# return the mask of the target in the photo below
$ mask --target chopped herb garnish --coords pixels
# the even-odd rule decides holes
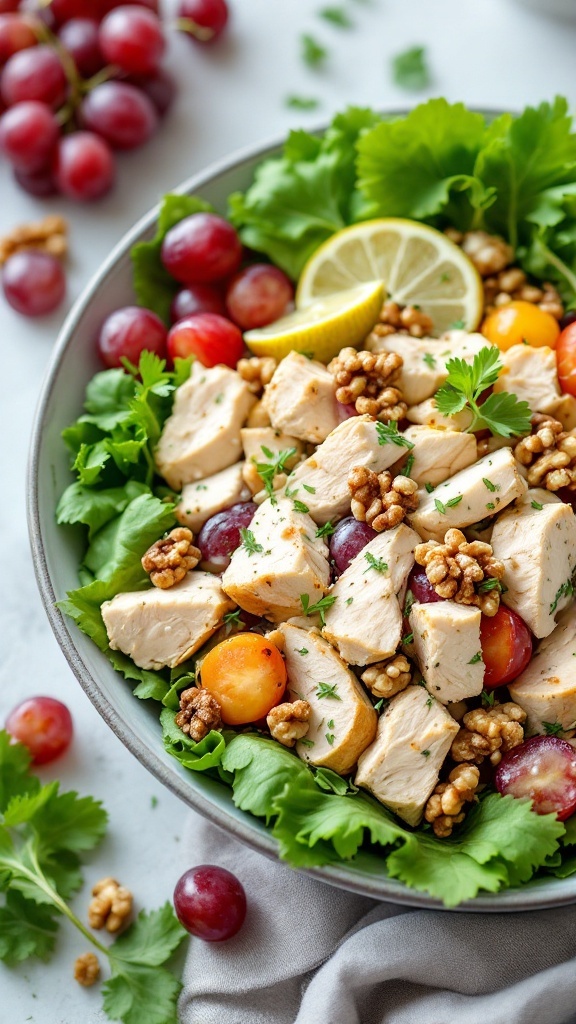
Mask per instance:
[[[491,511],[495,509],[495,507],[496,507],[494,502],[488,502],[485,507],[489,510]]]
[[[352,27],[353,23],[349,16],[343,7],[328,7],[321,9],[318,13],[319,16],[339,28],[348,29]]]
[[[569,579],[560,586],[550,607],[550,614],[553,614],[557,609],[559,601],[564,597],[571,597],[574,593],[574,585],[571,579]]]
[[[433,695],[429,695],[427,698],[426,702],[426,706],[430,709],[433,705],[434,701]]]
[[[472,665],[480,662],[483,660],[482,655],[482,651],[479,651],[472,657],[468,663],[470,665]]]
[[[384,698],[380,698],[373,706],[375,711],[379,711],[384,703]]]
[[[309,653],[308,649],[304,647],[300,649],[297,649],[297,653],[298,653],[303,656]]]
[[[487,706],[494,706],[495,700],[495,692],[483,690],[481,696],[482,705]]]
[[[437,511],[441,514],[446,514],[446,506],[437,498],[435,498],[434,501],[435,506]]]
[[[354,598],[353,597],[349,597],[350,598],[347,598],[345,603],[348,606],[353,603]]]
[[[267,447],[261,446],[264,455],[271,461],[267,462],[256,462],[254,458],[252,460],[259,475],[261,477],[268,496],[276,504],[276,500],[273,495],[274,489],[274,478],[279,474],[284,472],[286,467],[286,463],[297,453],[295,448],[286,449],[280,452],[276,455]]]
[[[304,489],[305,490],[309,493],[314,494],[316,493],[316,488],[312,486],[305,483],[302,484],[302,485]]]
[[[402,474],[407,477],[410,477],[413,468],[415,457],[413,454],[410,454],[403,469]]]
[[[328,684],[324,682],[320,682],[316,691],[316,696],[319,698],[326,698],[340,701],[343,699],[336,692],[338,683],[332,684]]]
[[[330,537],[334,533],[335,529],[331,521],[329,521],[317,529],[315,534],[316,538]]]
[[[428,493],[432,493],[435,489],[435,486],[430,483],[431,482],[426,482],[424,486],[425,486],[425,488]]]
[[[465,327],[465,323],[463,319],[458,319],[451,324],[451,329],[464,329]]]
[[[392,74],[394,82],[401,88],[413,91],[424,90],[431,83],[431,76],[427,61],[426,50],[423,46],[414,46],[392,57]]]
[[[309,34],[302,34],[300,38],[302,60],[310,67],[318,67],[324,63],[328,55],[328,51]]]
[[[483,482],[488,489],[489,491],[494,492],[500,489],[499,486],[494,485],[490,480],[486,478],[482,478]]]
[[[430,369],[434,369],[436,365],[436,358],[432,354],[427,352],[423,357],[423,361],[427,364]]]
[[[378,572],[382,573],[388,571],[388,564],[381,558],[377,558],[370,552],[365,552],[365,558],[368,563],[368,567],[364,570],[364,574],[368,572],[370,569],[374,569]]]
[[[478,593],[486,593],[493,590],[498,590],[501,594],[503,591],[503,587],[499,579],[492,577],[488,577],[481,582],[478,587]]]
[[[312,97],[308,97],[292,94],[285,98],[285,105],[290,108],[301,111],[309,111],[317,109],[319,105],[319,101]]]
[[[423,756],[427,758],[429,757],[431,752],[429,752],[431,751],[426,749],[421,751],[422,756]]]
[[[292,488],[287,484],[285,488],[285,497],[290,498],[297,494],[299,489],[298,487],[292,487]]]
[[[314,741],[312,741],[306,738],[304,738],[299,740],[300,743],[306,747],[310,748],[314,746]]]
[[[240,618],[242,611],[239,607],[236,610],[229,612],[224,615],[223,620],[225,624],[240,624]]]
[[[458,505],[462,501],[463,497],[462,495],[459,495],[451,499],[446,502],[446,507],[454,507]]]
[[[337,598],[335,595],[327,595],[313,605],[310,605],[310,597],[306,594],[300,595],[300,600],[302,605],[303,613],[307,616],[317,613],[319,613],[322,625],[325,625],[325,611],[327,610],[333,605]]]
[[[411,633],[405,635],[402,639],[402,644],[408,644],[412,643],[414,639],[414,635],[413,632],[409,632]]]
[[[332,746],[334,742],[335,737],[333,733],[327,733],[326,732],[325,737],[328,743]]]
[[[384,445],[389,443],[393,443],[399,447],[404,447],[408,449],[414,448],[414,444],[400,432],[398,431],[397,422],[393,421],[386,423],[379,421],[376,424],[376,430],[378,437],[378,441],[379,445]]]
[[[558,736],[563,730],[562,723],[557,721],[553,723],[544,721],[542,723],[544,729],[544,733],[549,736]]]
[[[544,505],[535,500],[531,500],[531,507],[536,510],[542,510]]]
[[[405,601],[404,605],[403,614],[406,617],[408,617],[411,611],[413,605],[415,601],[414,593],[409,588],[406,593]]]
[[[530,433],[530,407],[526,401],[520,402],[516,396],[505,392],[492,393],[480,407],[478,401],[483,392],[495,383],[503,367],[499,357],[499,350],[495,345],[481,349],[475,356],[471,365],[461,358],[450,358],[446,364],[448,379],[435,395],[436,406],[442,415],[453,416],[467,408],[472,413],[472,421],[467,429],[472,432],[488,428],[494,436],[510,437]]]
[[[330,729],[334,729],[334,720],[332,719],[330,719],[327,724],[327,727]]]
[[[222,403],[224,397],[223,393],[221,393],[216,396],[214,400],[216,405],[217,404],[221,404],[221,401]]]
[[[246,528],[242,528],[239,530],[242,545],[250,556],[254,553],[262,553],[264,549],[262,545],[256,542],[255,536],[251,530]]]
[[[294,500],[293,505],[294,511],[301,513],[309,513],[309,507],[304,503],[298,500]]]

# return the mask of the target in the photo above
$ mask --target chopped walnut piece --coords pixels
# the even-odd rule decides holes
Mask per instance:
[[[527,478],[530,486],[546,488],[551,491],[556,491],[561,488],[576,490],[576,434],[565,432],[561,423],[553,418],[542,414],[537,414],[532,417],[532,434],[519,441],[514,448],[514,456],[520,463],[528,468]]]
[[[375,329],[380,336],[384,333],[407,333],[414,337],[420,338],[430,335],[433,328],[433,320],[419,308],[411,305],[404,306],[392,300],[387,300],[382,306],[379,316],[379,323]],[[386,332],[378,331],[378,327],[386,327]]]
[[[352,514],[358,521],[367,523],[378,532],[393,528],[403,521],[407,513],[415,510],[418,506],[417,484],[411,478],[401,475],[394,477],[388,470],[378,474],[363,466],[357,466],[352,468],[348,476],[348,486],[352,497],[351,506]]]
[[[486,616],[494,616],[498,610],[500,599],[500,588],[496,582],[491,588],[486,586],[486,581],[491,580],[498,581],[502,579],[505,568],[503,562],[494,558],[491,544],[480,541],[468,542],[462,531],[452,528],[446,532],[443,545],[431,540],[416,546],[415,553],[415,561],[426,568],[426,575],[438,595],[445,599],[452,599],[458,603],[477,606]]]
[[[450,755],[455,762],[471,761],[480,765],[487,756],[494,766],[500,762],[502,754],[517,746],[523,741],[524,735],[523,723],[526,719],[526,712],[512,701],[486,708],[478,708],[468,712],[463,719],[463,725],[453,741]]]
[[[390,698],[407,687],[412,677],[412,666],[404,654],[399,653],[381,662],[376,663],[370,666],[362,673],[361,678],[373,695],[379,698]]]
[[[237,371],[247,384],[250,391],[258,396],[262,395],[265,385],[270,382],[278,364],[276,359],[272,357],[252,357],[240,359],[237,365]]]
[[[178,727],[195,742],[199,742],[213,729],[220,729],[222,723],[220,705],[216,699],[209,691],[194,686],[184,690],[180,695],[180,710],[175,717],[175,722]]]
[[[309,729],[309,721],[312,710],[311,705],[305,700],[299,699],[292,703],[283,703],[271,709],[266,719],[271,735],[283,745],[289,747],[293,747],[295,743],[306,735]]]
[[[460,243],[462,248],[482,277],[489,277],[499,273],[511,264],[514,254],[513,248],[502,238],[496,235],[490,235],[484,231],[479,230],[466,232]]]
[[[160,589],[167,589],[182,580],[189,570],[193,569],[201,559],[201,551],[193,545],[194,535],[187,527],[177,527],[170,531],[167,536],[154,543],[146,552],[141,560],[144,570],[150,574],[151,582]]]
[[[511,266],[493,276],[489,276],[484,279],[484,297],[485,313],[489,313],[510,302],[520,300],[534,304],[559,320],[564,314],[564,307],[560,294],[552,283],[546,281],[540,286],[529,283],[525,272],[516,266]]]
[[[329,363],[328,368],[335,378],[337,399],[341,404],[353,404],[359,414],[367,414],[387,421],[392,420],[397,421],[405,415],[407,407],[403,400],[401,391],[393,385],[397,382],[403,363],[402,357],[396,353],[359,351],[349,347],[341,350],[338,356]]]
[[[100,973],[100,966],[97,956],[92,952],[87,952],[77,957],[74,966],[74,979],[81,985],[85,987],[90,987],[98,980]]]
[[[41,251],[60,258],[66,257],[67,251],[67,233],[68,229],[66,220],[58,215],[49,215],[39,222],[32,222],[19,225],[6,235],[0,238],[0,267],[16,252],[32,250]]]
[[[447,782],[439,783],[427,802],[424,813],[425,820],[432,824],[435,835],[441,839],[451,835],[454,825],[461,822],[465,816],[463,809],[465,803],[474,801],[480,775],[478,768],[471,764],[460,764],[450,772]]]
[[[129,917],[132,911],[133,896],[131,892],[111,877],[107,877],[100,880],[92,889],[93,898],[88,906],[88,919],[91,928],[98,929],[105,927],[108,932],[113,933],[117,932]]]

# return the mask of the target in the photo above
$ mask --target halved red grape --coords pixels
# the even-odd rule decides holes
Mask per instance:
[[[9,106],[26,101],[38,101],[54,108],[61,106],[67,95],[67,79],[58,55],[50,46],[40,45],[31,48],[21,50],[13,55],[6,63],[0,79],[0,88],[4,102]]]
[[[140,75],[156,74],[165,48],[165,42],[162,24],[154,12],[143,7],[124,5],[116,8],[106,15],[101,24],[99,35],[101,49],[106,61],[118,67],[129,74]]]
[[[224,941],[236,935],[245,920],[246,912],[246,897],[244,888],[236,876],[224,868],[213,865],[200,865],[186,871],[177,882],[174,892],[174,908],[179,921],[188,932],[206,941]]]
[[[198,284],[179,290],[172,303],[170,313],[172,324],[184,318],[195,314],[208,312],[226,316],[226,309],[223,297],[214,286]]]
[[[27,16],[16,13],[0,13],[0,64],[4,64],[12,55],[20,51],[38,45],[37,33],[34,28],[34,22]]]
[[[74,18],[67,21],[60,30],[59,35],[60,41],[73,59],[79,74],[85,78],[90,78],[104,67],[105,61],[100,48],[98,23],[91,18]]]
[[[501,604],[495,616],[491,617],[482,614],[480,630],[482,654],[485,666],[484,687],[487,691],[506,684],[517,678],[526,667],[532,657],[532,638],[527,626],[518,614]]]
[[[200,43],[207,44],[214,42],[224,29],[228,21],[229,11],[225,0],[180,0],[178,11],[178,17],[192,23],[187,26],[180,26],[191,38]]]
[[[13,254],[5,263],[2,272],[2,286],[5,297],[10,306],[25,316],[35,317],[47,314],[56,309],[64,297],[66,289],[66,281],[61,262],[50,254],[38,251],[23,251]]]
[[[167,346],[169,356],[173,361],[176,357],[187,358],[194,355],[205,367],[212,367],[222,363],[234,369],[244,352],[244,342],[239,328],[226,318],[214,313],[199,313],[180,320],[169,330]]]
[[[535,736],[505,754],[495,772],[495,785],[502,795],[511,795],[517,798],[530,798],[533,802],[533,810],[538,814],[556,813],[559,820],[563,821],[576,811],[576,750],[568,741],[554,736]]]
[[[7,110],[0,119],[0,150],[17,170],[30,174],[46,169],[55,150],[60,134],[59,124],[53,112],[46,104],[36,101],[26,101],[15,105]]]
[[[253,517],[259,507],[253,502],[240,502],[214,515],[204,523],[196,540],[197,545],[202,554],[201,569],[218,574],[224,572],[230,563],[232,553],[241,545],[240,529],[249,527]]]
[[[144,144],[156,130],[158,122],[158,116],[150,99],[141,91],[132,85],[123,82],[107,81],[89,91],[82,104],[81,111],[82,122],[87,128],[101,136],[115,149],[131,149]]]
[[[240,270],[229,283],[226,294],[226,304],[230,318],[244,330],[265,326],[285,315],[294,297],[294,288],[289,278],[278,268],[269,264],[257,263]]]
[[[427,577],[425,568],[415,564],[409,576],[407,589],[411,591],[415,601],[421,603],[432,603],[444,600],[436,592]]]
[[[161,251],[161,259],[167,271],[177,280],[186,285],[201,283],[211,283],[226,277],[237,269],[242,255],[242,247],[238,236],[233,226],[219,216],[209,213],[197,213],[185,218],[173,227],[165,236]]]
[[[80,130],[62,138],[58,146],[54,169],[55,177],[59,188],[66,197],[79,201],[92,201],[100,198],[108,192],[114,183],[115,173],[114,157],[106,141],[94,133]]]
[[[101,329],[97,344],[100,357],[106,366],[110,368],[122,366],[121,357],[127,358],[133,365],[138,365],[141,353],[145,350],[153,352],[161,358],[166,356],[166,327],[155,313],[142,307],[129,306],[117,310],[108,316]]]
[[[46,764],[61,756],[68,748],[72,740],[73,730],[72,718],[66,705],[55,699],[43,696],[37,696],[28,699],[19,704],[11,711],[6,720],[6,729],[9,734],[28,748],[35,764]]]
[[[366,545],[378,535],[367,523],[358,522],[354,517],[350,516],[343,519],[336,525],[335,530],[329,541],[330,558],[334,563],[337,573],[340,574],[345,571],[356,556]]]

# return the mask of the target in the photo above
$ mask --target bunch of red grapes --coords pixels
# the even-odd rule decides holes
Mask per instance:
[[[114,150],[127,150],[140,146],[149,140],[170,105],[175,91],[173,79],[160,65],[166,46],[166,29],[159,16],[158,0],[53,0],[46,6],[39,0],[0,0],[0,151],[12,165],[17,182],[29,193],[43,197],[59,193],[75,201],[96,200],[108,192],[115,180]],[[210,43],[220,35],[228,19],[226,0],[181,0],[174,26],[201,43]]]

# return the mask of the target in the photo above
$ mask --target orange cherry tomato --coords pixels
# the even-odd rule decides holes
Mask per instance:
[[[576,323],[572,323],[565,328],[561,333],[557,343],[556,350],[559,382],[561,390],[565,393],[576,396]]]
[[[555,347],[560,331],[557,320],[550,314],[529,302],[518,300],[509,303],[497,309],[484,320],[481,329],[482,334],[491,342],[504,351],[515,345],[525,343],[535,347],[549,346],[551,348]]]
[[[221,706],[222,721],[230,725],[238,725],[256,722],[264,717],[281,700],[286,687],[287,675],[284,661],[277,647],[258,634],[245,632],[236,634],[223,641],[210,651],[202,661],[200,670],[202,686],[216,698]]]
[[[527,626],[518,614],[501,604],[495,616],[491,617],[482,615],[480,632],[482,655],[485,666],[484,689],[490,690],[513,681],[526,667],[532,655],[532,638]]]

